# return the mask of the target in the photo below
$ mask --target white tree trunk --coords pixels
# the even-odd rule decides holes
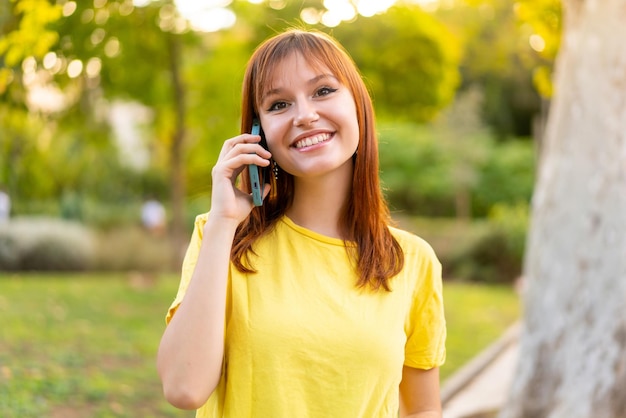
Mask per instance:
[[[626,0],[564,0],[565,15],[563,39],[555,74],[556,92],[549,117],[532,206],[532,213],[524,272],[526,283],[524,326],[521,338],[520,359],[508,403],[499,416],[504,418],[626,418]]]

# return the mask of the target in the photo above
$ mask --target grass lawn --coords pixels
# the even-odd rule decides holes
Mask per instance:
[[[0,284],[0,416],[8,418],[50,417],[54,418],[113,417],[193,417],[193,412],[176,410],[164,401],[154,365],[157,347],[164,325],[164,313],[176,293],[178,277],[165,276],[150,283],[136,283],[128,274],[86,275],[11,275],[3,272]],[[444,286],[448,332],[448,361],[441,371],[443,379],[498,337],[517,317],[519,308],[516,296],[510,288],[453,283],[447,282]]]
[[[152,286],[134,286],[128,275],[91,275],[16,275],[0,279],[0,391],[0,416],[7,418],[51,417],[56,418],[113,417],[193,417],[193,412],[178,410],[164,402],[155,366],[155,358],[160,336],[164,327],[164,313],[175,295],[178,280],[173,277],[156,281]]]
[[[444,285],[444,301],[448,334],[446,344],[447,356],[446,363],[440,368],[442,382],[481,351],[501,336],[503,332],[519,318],[521,313],[520,302],[517,295],[511,286],[501,285],[482,285],[470,283],[451,282],[447,281]]]

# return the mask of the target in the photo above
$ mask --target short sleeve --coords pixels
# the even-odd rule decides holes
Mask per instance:
[[[417,279],[413,294],[411,306],[405,325],[407,339],[405,347],[405,366],[422,369],[429,369],[440,366],[445,362],[446,352],[445,348],[446,330],[442,290],[442,271],[440,263],[431,247],[426,244],[420,249],[416,269]]]
[[[202,231],[207,219],[207,214],[197,215],[195,220],[193,232],[182,265],[181,278],[177,294],[169,308],[165,318],[166,322],[168,325],[183,299],[187,290],[199,256],[199,252],[202,241]]]

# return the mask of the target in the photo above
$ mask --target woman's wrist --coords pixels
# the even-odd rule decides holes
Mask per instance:
[[[211,237],[215,233],[221,234],[228,233],[233,233],[230,235],[234,236],[236,230],[240,222],[236,219],[219,215],[214,213],[210,211],[207,216],[207,220],[203,228],[204,233],[211,232]]]

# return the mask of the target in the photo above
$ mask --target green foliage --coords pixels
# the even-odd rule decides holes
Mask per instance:
[[[515,10],[519,21],[523,26],[532,30],[532,35],[537,37],[538,41],[542,43],[543,48],[536,51],[544,60],[541,64],[536,67],[533,72],[533,82],[538,92],[545,98],[551,98],[553,93],[551,77],[555,60],[561,43],[562,23],[562,4],[560,0],[523,0],[516,3]]]
[[[12,190],[16,188],[13,186],[17,183],[15,177],[19,171],[26,170],[28,166],[20,164],[21,159],[26,150],[30,150],[36,133],[40,131],[41,127],[36,118],[30,115],[22,109],[16,108],[0,102],[0,126],[2,130],[2,136],[0,136],[0,183],[5,184]],[[39,187],[39,184],[30,183],[33,187]],[[36,170],[38,166],[33,166],[31,169]]]
[[[146,146],[150,153],[151,159],[148,170],[160,170],[165,180],[169,177],[170,149],[173,133],[176,128],[177,100],[184,100],[183,93],[176,93],[174,82],[173,66],[178,64],[181,43],[188,35],[176,35],[161,29],[159,15],[161,8],[166,12],[168,6],[161,2],[154,2],[146,7],[133,7],[129,1],[109,1],[98,5],[86,2],[77,2],[76,10],[57,23],[56,29],[63,35],[60,42],[54,45],[53,50],[60,60],[80,60],[86,69],[77,79],[71,79],[63,71],[55,75],[55,80],[67,89],[71,86],[79,90],[81,100],[75,104],[84,112],[78,112],[76,107],[68,109],[68,118],[64,122],[87,132],[97,115],[104,113],[105,119],[97,121],[107,125],[111,123],[105,116],[115,102],[138,102],[147,107],[152,114],[151,122],[147,123],[142,132],[148,138]],[[109,144],[108,155],[116,159],[121,159],[108,126],[100,131],[104,133]],[[90,74],[86,70],[91,63],[100,70]],[[150,193],[135,187],[135,194]]]
[[[186,159],[188,191],[189,196],[193,198],[201,194],[210,195],[211,170],[225,140],[239,134],[239,125],[241,93],[241,85],[244,69],[252,47],[248,45],[249,40],[231,32],[215,35],[214,43],[210,51],[200,50],[187,51],[185,62],[185,74],[190,86],[187,96],[188,117],[187,130],[188,150]]]
[[[41,214],[83,220],[91,224],[101,225],[110,221],[124,221],[130,211],[138,212],[132,205],[138,205],[145,196],[152,195],[163,200],[168,195],[167,173],[154,167],[141,171],[128,167],[120,160],[116,146],[109,139],[108,126],[94,122],[86,125],[79,123],[54,123],[40,114],[26,112],[19,108],[0,103],[0,124],[4,129],[0,142],[0,184],[6,184],[13,201],[14,214]]]
[[[449,162],[436,141],[430,129],[424,126],[411,124],[395,125],[380,124],[380,154],[381,180],[384,187],[386,196],[393,209],[424,215],[453,215],[453,208],[451,204],[453,196]]]
[[[11,22],[4,22],[3,31],[7,30],[6,35],[0,41],[0,53],[3,57],[4,64],[11,68],[20,64],[23,59],[28,56],[42,57],[59,37],[55,31],[48,30],[47,26],[61,17],[61,6],[53,5],[47,0],[11,0],[14,15],[17,21]]]
[[[458,236],[454,249],[446,254],[444,263],[450,276],[458,279],[491,283],[512,283],[521,275],[522,271],[527,232],[529,225],[529,209],[527,203],[518,203],[514,205],[498,204],[492,208],[486,221],[477,222],[470,234]]]
[[[367,18],[358,18],[352,23],[341,25],[332,32],[346,48],[355,60],[371,89],[379,114],[389,119],[419,122],[431,120],[441,109],[451,102],[459,82],[458,66],[460,57],[459,45],[453,34],[444,26],[430,15],[424,12],[418,6],[398,5],[390,8],[386,13]]]
[[[498,144],[488,153],[486,161],[481,165],[477,186],[473,192],[473,206],[476,212],[486,216],[494,206],[502,204],[515,205],[521,202],[529,202],[531,198],[535,180],[536,162],[536,152],[534,144],[530,141],[522,140],[517,140]]]
[[[0,224],[0,270],[56,270],[69,271],[84,270],[91,267],[95,256],[94,240],[91,232],[80,224],[56,219],[38,218],[16,218],[8,222]]]
[[[467,0],[458,2],[451,8],[440,8],[434,15],[451,28],[460,40],[464,52],[460,67],[462,78],[461,91],[478,86],[484,93],[484,102],[482,106],[482,116],[499,140],[522,136],[531,136],[533,118],[539,113],[541,105],[540,97],[533,87],[533,70],[546,62],[530,47],[529,40],[532,33],[527,26],[521,25],[517,15],[520,2],[512,2],[508,0]]]
[[[490,150],[490,139],[483,127],[478,111],[480,104],[480,92],[470,90],[467,94],[459,95],[455,101],[439,118],[429,125],[418,126],[413,124],[383,124],[380,130],[381,177],[387,190],[388,198],[394,208],[424,215],[469,217],[471,212],[469,197],[470,191],[475,188],[481,163]]]
[[[6,93],[0,96],[0,182],[7,185],[17,213],[46,213],[86,221],[89,225],[110,226],[116,222],[131,223],[143,195],[152,194],[165,201],[172,188],[173,161],[182,162],[182,174],[188,186],[187,197],[196,200],[210,196],[211,167],[224,140],[239,133],[240,78],[251,50],[264,38],[291,25],[307,26],[300,21],[300,11],[306,7],[323,10],[322,1],[284,2],[285,7],[241,1],[231,4],[239,19],[234,28],[211,34],[188,32],[164,24],[174,11],[171,1],[153,1],[146,7],[135,7],[127,0],[110,0],[106,2],[76,2],[76,10],[66,9],[63,17],[45,8],[15,14],[19,2],[2,4],[11,13],[0,18],[3,34],[15,33],[28,14],[48,21],[40,29],[57,33],[57,41],[47,45],[62,66],[46,69],[39,53],[28,60],[30,71],[45,75],[45,84],[66,92],[67,103],[60,111],[28,112],[27,89],[21,74],[15,74]],[[313,26],[330,32],[342,41],[360,66],[372,91],[381,121],[382,176],[394,208],[418,214],[484,216],[495,203],[527,200],[531,188],[523,154],[495,146],[484,124],[475,124],[476,107],[504,112],[500,94],[510,96],[531,90],[501,83],[499,77],[518,80],[516,71],[528,78],[528,57],[511,46],[519,44],[517,33],[510,35],[514,9],[500,0],[475,8],[459,6],[429,15],[415,6],[395,5],[387,13],[368,18],[359,17],[332,29]],[[121,99],[141,102],[150,109],[153,119],[142,126],[151,161],[147,171],[134,171],[121,158],[106,116],[111,102]],[[449,110],[431,125],[417,127],[413,122],[430,119],[450,101],[459,81],[459,61],[462,57],[463,91]],[[184,116],[185,144],[180,155],[173,153],[177,120],[180,110]],[[66,73],[69,61],[78,60],[84,65],[81,74],[73,79]],[[178,91],[173,81],[175,67],[179,72],[183,90]],[[512,166],[516,176],[507,175],[507,159],[520,166]],[[476,85],[485,87],[476,100]],[[461,41],[468,53],[460,57]]]
[[[472,217],[485,217],[494,205],[503,203],[511,205],[530,200],[533,188],[535,172],[535,154],[533,142],[522,140],[499,143],[481,130],[462,133],[462,124],[444,125],[380,124],[380,155],[381,177],[387,199],[394,210],[422,216],[465,216],[458,204],[467,192]]]
[[[19,66],[26,57],[32,56],[41,58],[58,39],[58,33],[50,29],[49,25],[61,18],[61,6],[51,4],[48,0],[4,0],[0,6],[0,32],[2,36],[0,40],[0,96],[6,91],[9,84],[15,77],[15,73],[20,73]]]
[[[538,35],[540,35],[545,42],[545,48],[539,52],[548,59],[553,60],[556,56],[559,48],[563,24],[562,23],[563,6],[561,0],[521,0],[515,7],[516,14],[521,22],[530,24]]]
[[[31,205],[28,201],[55,199],[61,202],[61,211],[65,216],[80,217],[78,213],[68,214],[67,197],[75,194],[82,203],[97,200],[107,205],[141,200],[144,195],[154,195],[163,198],[169,193],[167,186],[168,142],[172,128],[170,123],[174,98],[169,76],[170,54],[169,42],[171,34],[163,32],[157,25],[160,4],[145,8],[134,8],[130,1],[91,2],[71,2],[75,9],[64,7],[64,16],[49,27],[57,36],[44,52],[50,51],[54,59],[45,64],[40,55],[24,50],[29,62],[29,77],[36,77],[49,88],[64,92],[65,104],[55,111],[36,112],[26,98],[30,87],[21,84],[21,77],[16,77],[0,106],[0,123],[6,134],[0,141],[0,164],[0,181],[7,184],[16,209]],[[113,139],[108,120],[109,102],[112,98],[145,102],[158,111],[156,119],[158,135],[154,135],[147,147],[153,157],[147,171],[136,172],[125,163]],[[67,68],[69,61],[82,63],[83,71],[76,77],[68,75]],[[14,29],[9,28],[10,35],[23,36]],[[23,111],[27,105],[30,113]]]
[[[448,276],[456,279],[476,282],[495,283],[512,283],[520,276],[522,261],[508,245],[510,241],[507,237],[507,231],[501,228],[496,228],[486,222],[479,228],[475,228],[470,235],[458,237],[458,241],[452,252],[442,259]]]
[[[455,202],[455,211],[457,218],[468,219],[472,217],[472,208],[471,195],[479,180],[479,172],[492,147],[492,140],[484,126],[480,116],[479,111],[482,101],[482,92],[477,89],[470,89],[458,95],[453,104],[443,112],[433,126],[436,139],[439,147],[449,162],[449,175]]]
[[[493,226],[504,234],[506,241],[506,248],[519,263],[523,260],[525,249],[527,232],[529,228],[529,204],[526,202],[519,202],[513,205],[499,204],[494,205],[490,211],[488,219]]]

